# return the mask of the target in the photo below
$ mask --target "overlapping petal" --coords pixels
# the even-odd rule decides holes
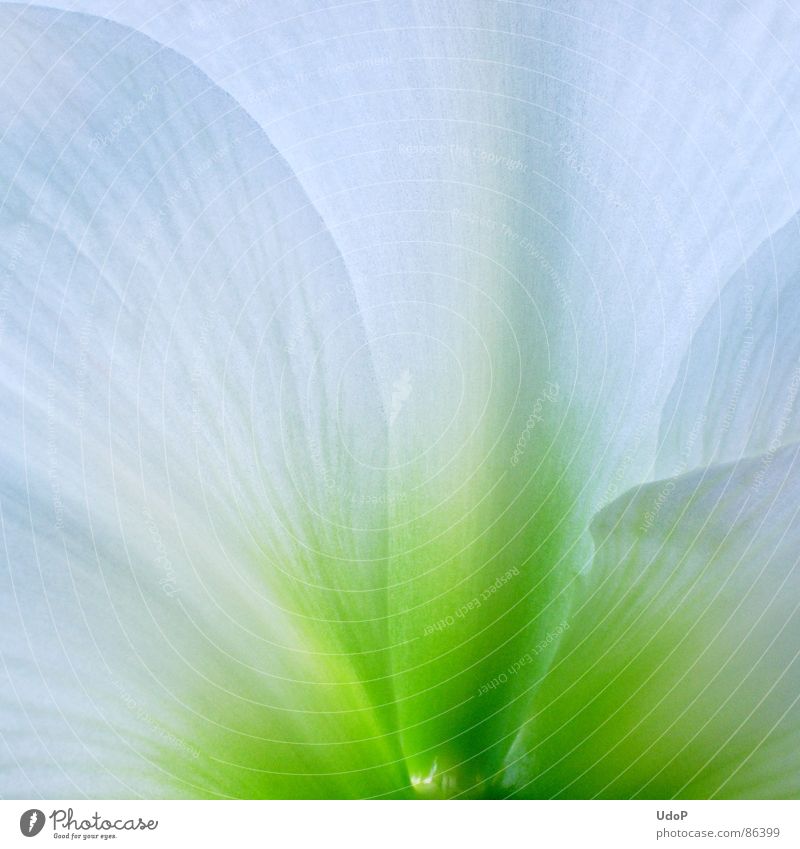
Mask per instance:
[[[592,526],[597,549],[592,571],[586,576],[582,598],[568,620],[556,659],[537,694],[535,712],[509,756],[516,793],[538,797],[577,798],[796,798],[800,792],[797,738],[800,727],[800,604],[798,600],[798,487],[800,483],[798,445],[793,444],[767,454],[653,483],[631,491],[603,511]]]
[[[756,251],[726,285],[717,303],[710,309],[686,353],[681,370],[662,413],[658,471],[665,477],[693,468],[776,451],[800,438],[800,404],[796,403],[800,385],[800,341],[797,330],[800,313],[800,235],[796,216]]]
[[[232,761],[218,785],[190,779],[206,793],[367,795],[396,792],[410,780],[420,791],[443,795],[505,792],[519,769],[507,752],[522,722],[541,711],[539,688],[591,575],[605,573],[588,529],[595,512],[638,483],[755,452],[774,454],[793,437],[792,423],[772,442],[767,413],[782,394],[791,353],[792,219],[800,203],[797,131],[790,106],[800,87],[792,50],[799,33],[792,11],[764,3],[707,14],[687,4],[548,4],[426,3],[153,3],[81,0],[72,6],[123,22],[7,7],[13,115],[7,171],[12,190],[6,256],[15,280],[37,281],[12,311],[28,320],[11,343],[8,457],[25,445],[10,478],[19,540],[30,548],[54,533],[23,518],[48,511],[21,498],[35,491],[65,516],[81,501],[74,523],[84,563],[127,563],[141,555],[127,540],[149,540],[157,568],[179,569],[189,606],[185,621],[169,606],[155,620],[179,641],[186,621],[212,631],[220,656],[198,644],[177,653],[202,671],[196,698],[233,717],[229,736],[208,736],[208,756]],[[776,358],[760,354],[751,371],[768,384],[762,397],[747,391],[723,452],[711,449],[739,343],[737,304],[750,295],[758,308],[759,352],[771,338]],[[291,749],[241,742],[268,715]],[[268,669],[249,659],[253,638],[268,645]],[[273,777],[284,756],[308,779]],[[529,791],[548,794],[561,784],[537,777]],[[208,696],[227,682],[233,702]],[[158,645],[157,629],[144,628],[140,639]],[[41,563],[40,554],[22,551],[16,561]],[[502,671],[514,667],[503,687],[489,686]],[[108,598],[131,595],[114,584]]]
[[[473,695],[485,678],[557,627],[569,606],[574,577],[592,558],[586,529],[595,510],[654,472],[662,407],[674,385],[688,344],[733,273],[798,207],[797,129],[788,109],[799,85],[791,47],[798,30],[792,12],[767,3],[706,14],[688,4],[461,4],[456,16],[450,3],[268,4],[170,5],[91,3],[85,8],[123,20],[191,58],[265,126],[332,230],[349,268],[371,344],[379,390],[393,423],[387,436],[393,473],[389,480],[395,685],[405,750],[419,776],[458,763],[464,785],[496,770],[508,737],[524,715],[489,693],[478,711]],[[510,689],[524,694],[549,661],[549,651],[520,673]],[[665,442],[660,461],[673,475],[686,447]]]
[[[126,28],[91,17],[3,7],[3,93],[7,123],[2,142],[3,225],[7,299],[3,328],[3,596],[4,646],[3,727],[8,749],[2,792],[26,796],[213,795],[380,795],[408,785],[389,724],[385,506],[365,498],[382,487],[386,423],[372,388],[361,321],[344,266],[319,217],[262,130],[189,62]],[[360,456],[346,454],[342,440],[359,441]]]

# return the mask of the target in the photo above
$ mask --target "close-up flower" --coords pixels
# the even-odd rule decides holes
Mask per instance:
[[[800,11],[782,2],[413,0],[55,0],[47,6],[0,2],[0,463],[0,797],[7,799],[797,799],[800,795],[800,96]]]

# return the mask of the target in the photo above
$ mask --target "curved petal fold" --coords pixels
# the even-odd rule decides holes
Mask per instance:
[[[800,485],[800,450],[796,443],[769,454],[660,481],[632,490],[602,512],[592,526],[597,549],[582,598],[569,617],[554,665],[535,695],[535,713],[509,756],[509,777],[519,795],[566,798],[798,798],[800,716],[800,605],[798,601],[798,489]]]
[[[662,413],[657,471],[665,478],[696,467],[774,452],[800,438],[800,404],[796,403],[800,385],[800,340],[796,331],[800,320],[800,220],[795,216],[778,233],[766,240],[725,286],[718,301],[709,311],[684,356],[682,367]]]
[[[130,31],[115,30],[106,63],[129,63],[73,115],[67,138],[89,113],[87,146],[130,178],[120,182],[94,164],[79,184],[102,194],[112,226],[59,175],[64,156],[47,180],[93,218],[94,251],[79,250],[82,264],[116,280],[96,316],[120,315],[121,334],[140,334],[135,369],[110,372],[114,411],[133,385],[156,413],[127,455],[133,465],[143,443],[167,494],[188,493],[191,516],[215,514],[208,526],[219,545],[241,545],[241,557],[270,585],[269,602],[333,653],[333,683],[361,681],[356,702],[375,704],[374,722],[398,730],[378,759],[402,755],[418,790],[445,795],[489,792],[538,682],[547,673],[592,555],[591,517],[663,463],[675,474],[669,441],[657,459],[661,411],[675,385],[690,342],[734,273],[800,206],[797,127],[790,108],[800,89],[794,54],[799,27],[790,10],[764,3],[709,12],[684,4],[505,4],[430,2],[206,4],[80,0],[71,6],[115,19],[150,36],[145,65],[172,62],[190,91],[172,92],[172,71],[139,89],[139,57],[125,60]],[[251,139],[192,177],[173,167],[238,140],[239,124]],[[153,308],[116,236],[124,226],[125,242],[144,246],[137,269],[160,284]],[[75,227],[61,227],[59,197],[42,226],[68,237],[53,244],[69,258]],[[534,646],[543,645],[503,688],[483,688]],[[154,235],[141,223],[139,200],[120,193],[121,182],[145,191]],[[20,146],[36,151],[36,129],[20,128]],[[181,116],[189,126],[176,147],[170,128]],[[66,103],[85,97],[86,67]],[[158,435],[180,442],[187,430],[193,437],[165,452]],[[87,39],[110,25],[86,18]],[[158,372],[164,353],[184,366]],[[86,409],[104,409],[103,395],[88,397]],[[126,105],[111,105],[125,79]],[[96,504],[109,482],[86,499]],[[182,225],[172,206],[189,211]]]
[[[124,27],[87,16],[3,6],[3,109],[8,117],[0,158],[4,268],[2,452],[3,617],[13,641],[4,646],[3,727],[12,767],[2,775],[3,796],[364,796],[404,792],[408,779],[391,732],[385,540],[385,416],[372,388],[374,381],[353,291],[339,253],[313,206],[258,125],[187,60]],[[345,449],[358,441],[358,457]]]

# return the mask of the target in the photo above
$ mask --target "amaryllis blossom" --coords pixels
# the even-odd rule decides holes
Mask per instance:
[[[0,251],[2,630],[0,795],[18,798],[336,797],[743,798],[800,796],[799,574],[800,273],[800,23],[792,4],[655,2],[411,2],[62,0],[60,8],[0,4]]]

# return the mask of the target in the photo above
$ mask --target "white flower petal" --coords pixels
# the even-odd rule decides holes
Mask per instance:
[[[408,781],[389,727],[385,535],[385,505],[362,500],[384,490],[385,420],[374,390],[357,308],[341,258],[315,210],[260,128],[188,61],[127,29],[88,17],[2,6],[2,93],[6,130],[1,145],[4,307],[2,330],[2,606],[5,674],[0,712],[10,756],[0,778],[3,796],[363,796],[402,791]],[[357,442],[359,457],[344,449]]]
[[[404,747],[416,775],[429,775],[434,762],[467,774],[450,783],[460,787],[495,771],[521,715],[521,701],[487,694],[478,708],[475,691],[562,621],[574,577],[592,557],[586,528],[594,511],[652,473],[662,409],[693,334],[735,270],[797,210],[800,191],[797,129],[790,110],[800,86],[795,60],[798,27],[791,10],[768,3],[713,11],[683,5],[552,3],[545,9],[519,4],[386,2],[330,5],[316,2],[173,4],[154,11],[151,3],[86,0],[79,7],[119,18],[189,57],[248,110],[274,140],[335,236],[354,283],[375,367],[376,385],[389,419],[391,599],[394,683]],[[549,662],[549,650],[517,676],[510,690],[521,696]],[[558,386],[558,402],[542,400],[550,386]]]
[[[601,513],[593,527],[597,550],[594,568],[586,578],[584,596],[570,615],[553,667],[536,694],[534,716],[509,757],[509,779],[520,796],[586,798],[797,798],[800,748],[800,624],[798,544],[798,497],[800,493],[800,450],[796,444],[770,454],[661,481],[631,491]]]
[[[710,310],[686,354],[682,368],[663,411],[658,470],[664,478],[692,468],[771,452],[800,438],[800,404],[796,403],[800,384],[800,337],[796,331],[800,322],[800,240],[799,219],[793,218],[780,232],[766,241],[727,284],[717,304]]]
[[[516,4],[462,3],[456,16],[450,2],[383,2],[327,6],[315,0],[205,4],[176,2],[154,12],[149,1],[78,0],[76,6],[125,21],[188,56],[229,92],[266,128],[334,232],[351,269],[368,328],[397,332],[378,359],[379,385],[388,406],[403,364],[448,359],[433,343],[425,361],[413,331],[432,334],[450,320],[441,303],[482,331],[492,316],[482,292],[504,309],[512,327],[499,315],[492,320],[508,357],[502,382],[517,385],[513,331],[522,339],[523,372],[520,422],[545,379],[557,377],[580,407],[576,436],[583,477],[605,502],[650,473],[661,407],[672,387],[691,336],[736,270],[800,208],[800,164],[795,156],[799,123],[792,111],[800,85],[794,56],[800,25],[792,11],[769,0],[711,11],[685,5],[549,3],[547,9]],[[457,401],[452,370],[429,367],[440,398]],[[416,439],[426,447],[441,431],[443,423],[431,413]],[[455,348],[472,374],[479,368],[479,351]],[[487,401],[485,390],[475,392],[476,405]]]

